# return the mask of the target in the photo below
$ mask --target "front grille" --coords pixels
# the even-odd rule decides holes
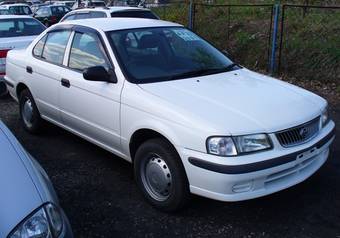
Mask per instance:
[[[318,134],[319,128],[320,117],[318,117],[306,123],[293,128],[287,129],[276,133],[276,138],[277,136],[278,140],[283,147],[290,147],[302,144],[310,140]]]

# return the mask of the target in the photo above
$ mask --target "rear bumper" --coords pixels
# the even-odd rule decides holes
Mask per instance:
[[[182,159],[186,170],[190,185],[190,189],[192,193],[214,199],[224,201],[238,201],[256,198],[270,194],[284,189],[290,187],[303,181],[313,174],[324,164],[328,157],[329,153],[329,147],[335,136],[335,125],[331,121],[319,134],[316,138],[306,144],[289,149],[280,147],[277,143],[274,150],[251,155],[228,158],[218,157],[186,149],[182,149]],[[253,161],[250,163],[245,163],[248,161]]]

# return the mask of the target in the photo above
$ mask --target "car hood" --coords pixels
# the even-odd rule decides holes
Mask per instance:
[[[11,49],[18,48],[18,49],[22,48],[26,48],[38,35],[33,35],[35,36],[30,36],[12,37],[0,38],[0,49]]]
[[[15,139],[3,125],[0,121],[0,152],[1,150],[0,159],[0,189],[1,193],[0,200],[0,237],[6,237],[11,230],[35,209],[41,205],[42,201],[29,173],[24,164],[22,159],[28,159],[25,154],[16,143],[18,143]]]
[[[264,132],[269,133],[281,130],[303,123],[320,115],[322,108],[326,106],[327,102],[320,97],[310,92],[290,84],[251,71],[246,69],[240,69],[229,72],[187,79],[145,84],[138,85],[146,91],[170,103],[183,113],[188,113],[192,122],[191,126],[197,122],[204,123],[214,130],[212,133],[236,135]]]

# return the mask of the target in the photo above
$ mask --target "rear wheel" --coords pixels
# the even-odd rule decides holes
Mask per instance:
[[[23,125],[26,130],[31,133],[38,133],[41,127],[43,122],[40,116],[40,114],[33,98],[33,97],[28,89],[24,89],[21,93],[19,97],[19,103],[20,117]]]
[[[169,212],[178,210],[185,206],[190,197],[189,185],[183,165],[177,152],[170,143],[163,139],[151,139],[142,144],[138,149],[136,153],[134,165],[134,171],[136,180],[139,187],[145,197],[152,205],[158,209]]]
[[[6,84],[4,82],[0,82],[0,98],[4,98],[8,97],[9,94],[7,88]]]

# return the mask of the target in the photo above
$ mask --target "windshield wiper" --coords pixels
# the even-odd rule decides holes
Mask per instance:
[[[232,70],[237,66],[240,67],[238,64],[234,63],[222,68],[209,68],[192,71],[179,74],[172,76],[168,79],[172,80],[185,78],[201,76],[212,74],[215,74],[224,72],[228,72]]]

